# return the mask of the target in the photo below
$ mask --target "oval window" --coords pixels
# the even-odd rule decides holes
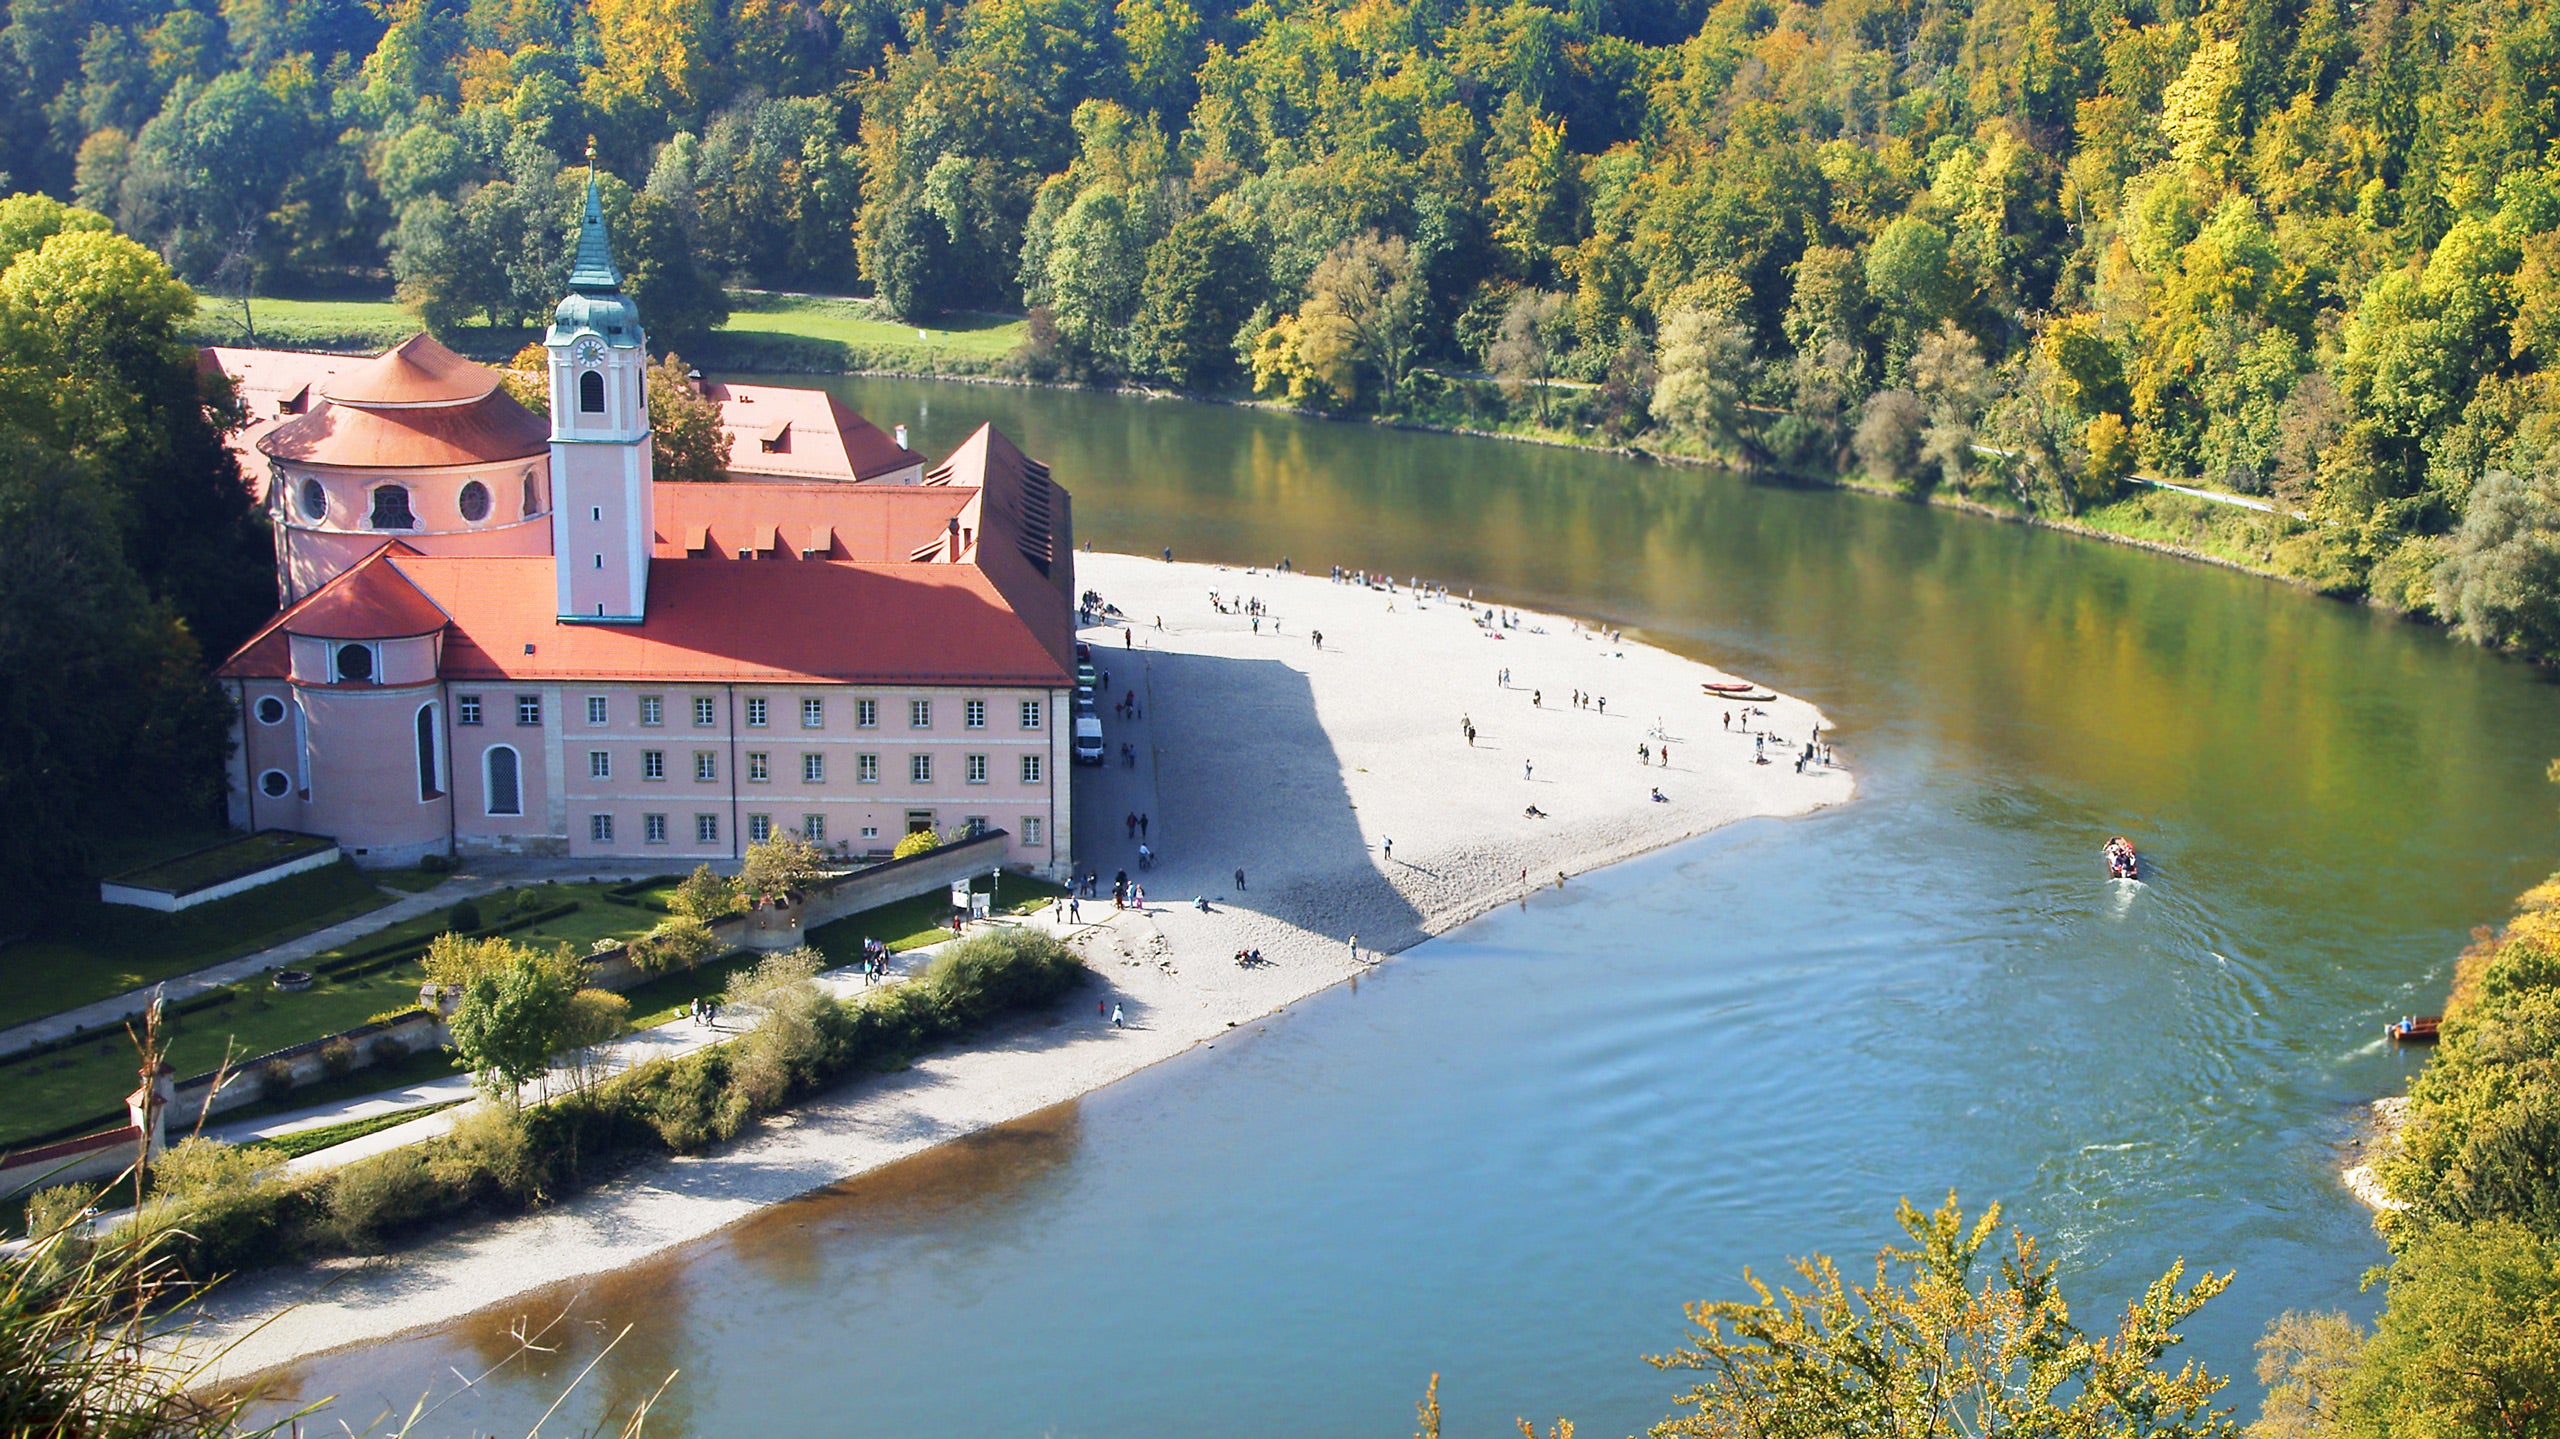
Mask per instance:
[[[258,699],[255,708],[255,713],[261,724],[274,725],[282,722],[286,716],[285,704],[278,698],[271,695]]]
[[[463,485],[458,497],[458,508],[464,520],[475,523],[483,520],[488,516],[491,504],[489,491],[481,482],[474,480]]]
[[[317,521],[326,517],[326,497],[325,488],[315,479],[306,479],[300,488],[300,505],[303,516],[308,520]]]
[[[373,678],[373,658],[369,648],[361,644],[346,644],[339,649],[336,656],[336,680],[345,683],[369,683]]]
[[[261,774],[258,782],[261,793],[270,798],[281,798],[289,792],[291,787],[291,780],[285,772],[275,769],[270,769]]]

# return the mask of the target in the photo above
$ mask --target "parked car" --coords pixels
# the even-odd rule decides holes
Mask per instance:
[[[1079,714],[1075,721],[1074,740],[1074,756],[1077,763],[1099,766],[1104,763],[1105,754],[1102,727],[1097,716],[1089,712]]]

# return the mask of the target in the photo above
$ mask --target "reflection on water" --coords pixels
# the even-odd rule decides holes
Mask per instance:
[[[1507,1430],[1511,1415],[1571,1413],[1594,1432],[1634,1432],[1661,1415],[1676,1387],[1637,1360],[1676,1343],[1681,1302],[1737,1293],[1739,1271],[1817,1249],[1860,1255],[1885,1238],[1895,1198],[2001,1200],[2067,1263],[2081,1314],[2098,1323],[2174,1259],[2240,1274],[2194,1329],[2194,1357],[2245,1376],[2255,1333],[2284,1307],[2371,1307],[2355,1281],[2380,1248],[2331,1173],[2352,1105],[2395,1086],[2413,1060],[2374,1042],[2382,1017],[2429,1005],[2465,932],[2538,874],[2560,837],[2541,768],[2560,743],[2549,689],[2524,669],[2384,618],[2206,567],[1912,507],[1584,455],[1169,403],[890,381],[838,382],[876,422],[907,421],[936,453],[992,417],[1075,488],[1077,528],[1100,546],[1238,562],[1368,565],[1621,624],[1820,703],[1862,784],[1857,804],[1795,823],[1752,823],[1534,897],[1246,1034],[974,1147],[938,1152],[583,1292],[581,1338],[450,1406],[448,1432],[520,1432],[612,1330],[636,1325],[597,1391],[626,1397],[680,1367],[678,1429],[911,1434],[1388,1433],[1438,1370],[1453,1433]],[[477,1321],[307,1368],[304,1392],[407,1393],[493,1349]],[[2109,883],[2097,847],[2118,831],[2142,846],[2146,883]]]

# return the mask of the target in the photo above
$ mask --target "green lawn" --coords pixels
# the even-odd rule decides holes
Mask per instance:
[[[74,900],[76,911],[54,936],[0,946],[0,1025],[14,1024],[59,1012],[266,947],[382,907],[392,900],[349,862],[343,862],[174,914]]]
[[[106,876],[110,881],[182,896],[296,859],[305,859],[332,848],[333,842],[324,838],[281,831],[270,831],[252,835],[243,835],[151,865]]]
[[[833,967],[854,963],[859,957],[861,940],[866,937],[885,940],[893,952],[901,952],[950,938],[947,920],[952,911],[947,892],[940,890],[867,910],[810,931],[808,944],[822,953]],[[1041,907],[1066,893],[1062,887],[1027,877],[1007,874],[1001,882],[1000,909],[1006,913],[1025,914]]]
[[[258,1141],[255,1148],[272,1151],[289,1160],[444,1111],[467,1101],[457,1099],[320,1126]]]
[[[278,992],[262,975],[228,987],[225,999],[194,1012],[175,1014],[168,1021],[168,1059],[182,1077],[209,1071],[229,1055],[244,1059],[355,1027],[376,1015],[413,1006],[423,977],[422,964],[413,960],[375,974],[344,977],[322,976],[308,991]],[[126,1036],[115,1032],[79,1046],[0,1062],[0,1093],[10,1097],[0,1116],[0,1143],[11,1143],[114,1112],[134,1082],[135,1057]],[[511,933],[510,938],[539,947],[564,942],[584,954],[600,939],[626,939],[647,931],[661,916],[655,911],[605,901],[606,884],[542,884],[482,896],[475,902],[485,924],[501,923],[525,894],[524,913],[577,900],[578,910]],[[314,964],[398,941],[428,939],[450,927],[443,911],[364,935],[343,948],[322,952]],[[302,1090],[288,1100],[292,1108],[315,1102],[316,1090]],[[359,1094],[399,1082],[376,1076]],[[293,883],[287,880],[244,899]]]
[[[732,316],[725,326],[687,348],[689,359],[712,368],[832,371],[878,368],[985,373],[1020,346],[1028,330],[1025,318],[999,315],[949,314],[920,327],[877,315],[875,302],[858,298],[741,290],[731,292]],[[421,328],[415,314],[390,299],[265,299],[252,305],[260,347],[377,352],[401,341]],[[535,330],[462,326],[439,338],[465,354],[487,361],[502,361],[539,336]],[[199,343],[237,345],[247,343],[236,302],[201,296],[192,335]]]

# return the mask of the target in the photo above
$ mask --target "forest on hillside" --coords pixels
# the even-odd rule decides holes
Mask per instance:
[[[654,333],[679,344],[720,321],[724,285],[875,293],[898,315],[1030,307],[1029,373],[1257,391],[1322,408],[1430,414],[1459,376],[1492,372],[1524,415],[1621,441],[1646,433],[1749,463],[1957,489],[2064,514],[2109,499],[2136,472],[2269,497],[2280,513],[2257,560],[2323,588],[2457,621],[2477,639],[2560,653],[2560,482],[2547,363],[2560,353],[2560,18],[2518,0],[1836,0],[1822,6],[1743,0],[987,0],[489,0],[11,0],[0,60],[0,125],[14,183],[94,207],[211,291],[313,290],[390,278],[431,325],[530,319],[555,295],[590,138]]]

